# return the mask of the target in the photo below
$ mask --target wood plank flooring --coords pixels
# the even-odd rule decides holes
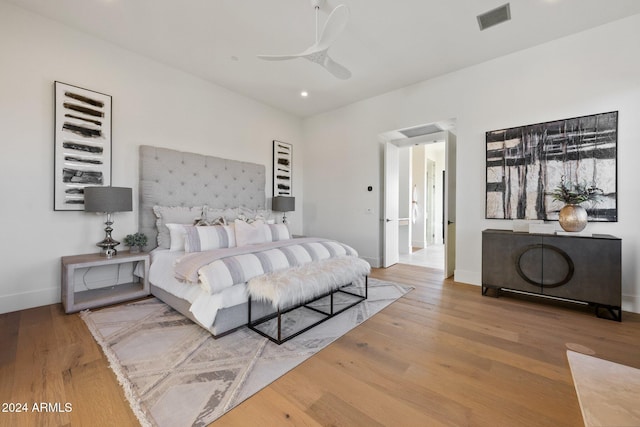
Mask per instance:
[[[496,298],[481,296],[480,288],[442,279],[439,271],[417,266],[397,265],[391,268],[374,270],[372,277],[411,285],[414,290],[234,409],[213,424],[221,426],[581,426],[582,418],[566,356],[567,346],[589,352],[601,358],[640,369],[640,315],[625,312],[621,323],[596,318],[589,309],[517,296]],[[28,413],[0,412],[0,426],[134,426],[138,424],[106,359],[77,314],[65,315],[59,304],[0,315],[0,403],[27,403]],[[59,403],[48,412],[33,412],[33,404]],[[71,412],[65,411],[65,403],[71,404]]]

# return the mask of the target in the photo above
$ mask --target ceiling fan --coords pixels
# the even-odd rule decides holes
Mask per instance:
[[[349,17],[349,10],[347,6],[342,4],[333,9],[326,22],[320,35],[319,32],[318,18],[320,6],[326,0],[311,0],[312,6],[314,7],[316,16],[316,35],[314,44],[302,52],[297,54],[283,55],[257,55],[260,59],[273,61],[303,58],[320,65],[336,77],[340,79],[350,79],[351,73],[347,68],[333,60],[328,54],[328,50],[331,45],[337,38],[346,25]]]

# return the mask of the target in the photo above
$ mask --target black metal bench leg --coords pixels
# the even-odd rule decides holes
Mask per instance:
[[[277,334],[277,338],[278,342],[281,342],[282,341],[281,334],[282,327],[281,326],[281,311],[278,307],[277,316],[277,330],[278,328]]]
[[[333,316],[334,314],[334,293],[332,290],[330,297],[330,316]]]
[[[368,299],[368,276],[365,276],[365,299]]]

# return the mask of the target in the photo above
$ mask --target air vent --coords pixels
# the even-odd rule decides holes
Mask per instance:
[[[509,2],[504,5],[499,7],[477,16],[478,23],[481,31],[493,26],[507,21],[511,19],[510,8]]]
[[[439,132],[443,130],[441,127],[436,124],[429,124],[425,125],[416,127],[402,130],[399,130],[400,133],[409,138],[430,134]]]

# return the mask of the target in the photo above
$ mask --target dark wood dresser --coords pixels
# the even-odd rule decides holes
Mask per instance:
[[[487,295],[490,289],[492,295],[497,297],[502,289],[587,303],[595,307],[596,316],[621,321],[621,239],[610,235],[600,234],[584,236],[520,233],[507,230],[488,229],[483,231],[482,240],[482,294]]]

